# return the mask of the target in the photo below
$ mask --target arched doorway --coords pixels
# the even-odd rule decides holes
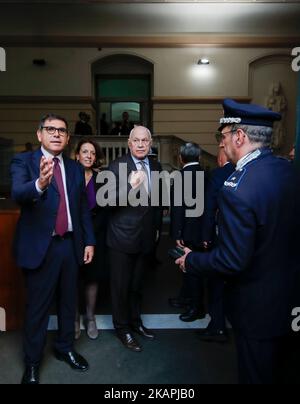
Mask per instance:
[[[117,54],[102,58],[92,64],[92,74],[94,83],[97,118],[97,133],[100,135],[128,135],[117,128],[122,121],[124,112],[128,112],[130,125],[141,124],[152,129],[152,103],[151,103],[153,88],[153,64],[144,59],[136,56],[125,54]]]

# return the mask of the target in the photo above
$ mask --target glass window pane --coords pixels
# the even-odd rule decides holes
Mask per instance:
[[[97,93],[98,99],[109,98],[126,98],[130,99],[134,98],[139,99],[149,99],[150,95],[149,78],[126,78],[122,79],[108,78],[99,78],[97,85]]]
[[[118,103],[112,103],[112,122],[120,122],[124,121],[122,116],[125,111],[129,114],[129,122],[136,123],[140,123],[140,103],[120,102]]]

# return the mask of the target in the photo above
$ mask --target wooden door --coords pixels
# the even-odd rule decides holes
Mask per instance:
[[[4,309],[5,313],[6,321],[5,327],[7,331],[20,329],[23,323],[25,304],[25,296],[22,272],[15,264],[13,256],[13,242],[16,225],[19,217],[19,211],[16,209],[5,209],[0,211],[0,308]],[[3,310],[0,310],[2,327],[3,328],[4,315]]]

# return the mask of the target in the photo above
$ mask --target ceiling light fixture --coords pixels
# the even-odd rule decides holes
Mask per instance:
[[[210,64],[210,60],[206,58],[202,58],[198,61],[198,65],[208,65]]]

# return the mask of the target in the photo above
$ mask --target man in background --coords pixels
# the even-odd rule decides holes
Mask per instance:
[[[129,136],[131,132],[134,127],[133,123],[129,120],[130,117],[128,112],[126,110],[122,115],[121,132],[121,136],[124,136],[129,137]]]
[[[181,206],[175,206],[173,196],[170,197],[173,204],[171,207],[171,228],[170,232],[172,239],[176,242],[176,246],[182,248],[188,247],[194,251],[200,251],[202,248],[201,242],[202,228],[202,217],[188,217],[187,212],[192,207],[187,207],[184,202]],[[182,287],[178,298],[173,299],[169,299],[169,304],[174,307],[181,307],[186,308],[186,311],[180,315],[180,320],[186,322],[192,322],[198,319],[205,317],[204,302],[204,286],[202,277],[196,277],[188,273],[183,275]],[[185,189],[185,173],[191,173],[191,180],[192,198],[196,199],[197,179],[197,173],[203,172],[200,162],[201,150],[198,144],[192,143],[187,143],[180,148],[180,160],[183,167],[181,171],[183,190]],[[174,194],[173,188],[171,193]]]
[[[92,128],[89,123],[90,119],[90,117],[87,113],[83,112],[80,112],[79,115],[79,120],[76,124],[74,132],[75,135],[80,136],[91,136],[93,135],[93,131]]]
[[[203,241],[204,249],[209,252],[217,243],[217,236],[218,232],[217,223],[217,218],[219,210],[219,206],[218,199],[220,191],[226,181],[235,170],[234,165],[229,162],[223,147],[219,134],[217,140],[219,144],[218,161],[218,167],[211,172],[205,191],[205,207],[202,222],[202,233],[201,238]],[[208,305],[208,310],[211,320],[207,328],[203,329],[197,331],[197,335],[203,340],[210,342],[227,342],[226,324],[224,308],[224,279],[218,274],[208,274],[207,279]]]

